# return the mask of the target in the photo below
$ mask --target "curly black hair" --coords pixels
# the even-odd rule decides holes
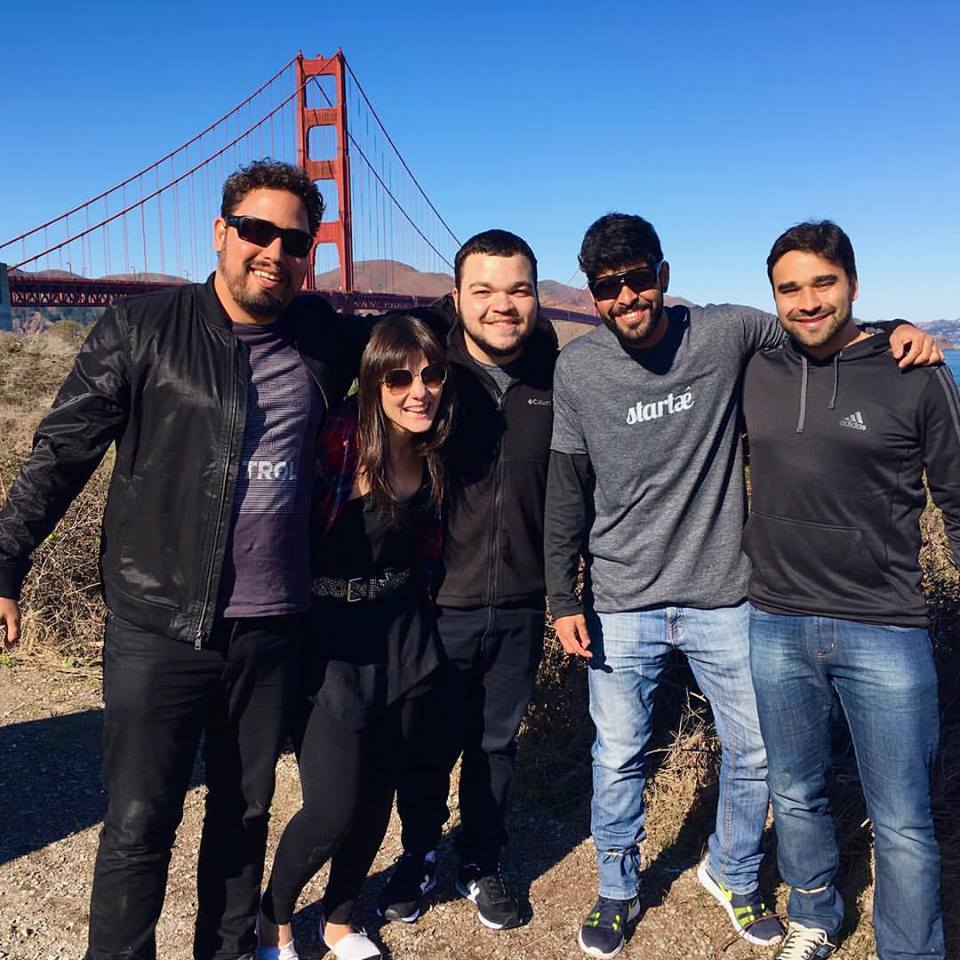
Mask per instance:
[[[596,220],[586,231],[579,254],[579,265],[590,283],[603,271],[615,270],[642,262],[651,265],[664,259],[659,237],[651,223],[639,216],[620,213],[609,213]]]
[[[302,200],[306,210],[311,234],[315,234],[322,220],[324,209],[324,202],[318,188],[303,169],[288,163],[266,159],[255,161],[233,173],[224,183],[221,208],[221,217],[232,214],[247,195],[257,189],[287,190]]]

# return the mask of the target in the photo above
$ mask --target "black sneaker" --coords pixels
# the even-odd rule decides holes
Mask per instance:
[[[455,886],[458,893],[475,904],[480,922],[490,929],[498,930],[516,927],[522,923],[519,902],[508,888],[503,878],[499,863],[492,871],[487,872],[475,864],[463,864],[459,871]]]
[[[578,938],[579,946],[587,955],[607,960],[618,955],[624,947],[626,929],[639,916],[640,908],[639,897],[624,901],[611,899],[600,896],[580,927]]]
[[[380,895],[377,910],[378,915],[390,921],[398,920],[407,923],[412,923],[420,917],[424,909],[423,899],[436,885],[436,856],[434,851],[430,851],[422,859],[406,852],[396,859],[394,868]]]
[[[747,941],[756,945],[769,946],[780,941],[784,933],[782,924],[774,912],[765,902],[758,888],[751,893],[744,895],[735,893],[715,879],[709,872],[706,859],[699,866],[697,872],[698,881],[723,907],[738,935]]]

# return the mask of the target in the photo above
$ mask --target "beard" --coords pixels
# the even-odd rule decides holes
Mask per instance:
[[[819,330],[810,330],[803,324],[802,319],[793,314],[789,315],[784,325],[790,335],[794,337],[803,347],[816,349],[826,346],[847,327],[851,319],[852,311],[848,308],[836,310],[823,319]]]
[[[274,319],[293,301],[297,292],[288,271],[278,266],[259,265],[255,262],[241,264],[238,270],[228,270],[222,252],[218,259],[218,269],[233,300],[250,315],[264,321]],[[283,282],[274,290],[267,290],[257,287],[251,277],[252,268],[262,266],[283,277]]]
[[[509,346],[501,346],[493,343],[481,335],[479,336],[472,332],[468,332],[464,327],[464,334],[475,342],[488,356],[496,358],[508,358],[516,353],[523,343],[522,339]]]
[[[661,334],[660,328],[664,313],[663,303],[639,298],[636,302],[625,308],[618,307],[611,311],[601,313],[601,318],[606,327],[616,336],[623,347],[630,349],[645,349],[651,342],[658,340]],[[617,318],[631,312],[636,309],[647,311],[647,319],[625,330],[617,324]]]

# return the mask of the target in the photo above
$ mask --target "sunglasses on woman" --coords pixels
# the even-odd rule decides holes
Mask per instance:
[[[417,374],[405,368],[389,369],[380,380],[392,394],[399,394],[408,390],[412,387],[415,378],[419,378],[427,390],[439,390],[445,382],[447,374],[446,366],[438,363],[426,364]]]
[[[303,258],[308,254],[313,242],[313,237],[307,232],[293,228],[282,228],[267,220],[249,216],[227,215],[224,220],[228,225],[236,228],[239,238],[260,247],[268,247],[278,235],[281,239],[281,246],[284,253],[289,256]]]

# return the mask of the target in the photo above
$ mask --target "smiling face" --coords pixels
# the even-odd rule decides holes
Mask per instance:
[[[667,328],[663,296],[669,281],[669,265],[665,260],[660,264],[659,272],[643,271],[643,267],[653,268],[655,265],[640,261],[616,268],[601,271],[595,279],[636,271],[649,274],[653,285],[643,290],[633,290],[627,282],[622,283],[616,299],[594,299],[599,314],[604,323],[617,337],[624,346],[631,349],[649,349],[661,340]]]
[[[841,349],[858,336],[859,332],[853,321],[852,304],[858,293],[856,280],[851,281],[842,267],[815,253],[791,249],[773,264],[771,277],[778,316],[785,331],[794,338],[813,356],[819,358],[827,357]]]
[[[390,426],[402,436],[425,433],[431,428],[438,411],[440,400],[443,390],[443,383],[435,384],[432,377],[427,376],[427,380],[435,385],[429,387],[424,383],[421,373],[429,363],[423,352],[409,355],[404,368],[413,375],[412,383],[404,389],[393,389],[384,382],[380,382],[380,400],[384,415]]]
[[[477,361],[490,365],[502,365],[516,358],[535,326],[538,309],[538,303],[533,267],[529,259],[521,253],[503,256],[475,253],[466,257],[462,264],[459,287],[453,290],[453,297],[464,331],[467,350]]]
[[[231,320],[238,323],[271,323],[289,305],[301,288],[308,266],[308,257],[291,256],[284,252],[279,235],[265,248],[239,238],[236,227],[230,227],[221,216],[214,223],[214,244],[218,254],[218,263],[214,282],[217,294]],[[232,212],[235,216],[249,216],[269,221],[278,227],[296,229],[309,232],[309,222],[306,209],[299,197],[285,190],[259,188],[247,193]]]

